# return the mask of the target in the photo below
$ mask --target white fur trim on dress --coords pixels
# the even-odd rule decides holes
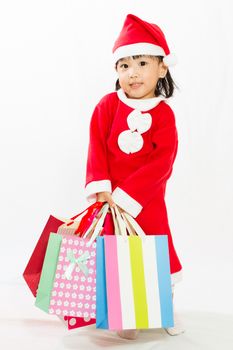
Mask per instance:
[[[149,111],[149,110],[154,108],[155,107],[162,101],[168,102],[166,101],[170,100],[164,97],[165,96],[161,96],[145,99],[132,99],[127,97],[125,93],[122,89],[119,89],[117,92],[118,97],[120,100],[122,102],[128,106],[134,109],[138,110],[142,112]]]
[[[112,193],[112,188],[111,181],[109,180],[101,180],[97,181],[93,181],[87,184],[85,188],[85,191],[87,199],[90,203],[94,203],[96,200],[96,193],[103,192],[108,192]]]
[[[116,49],[113,54],[113,58],[115,63],[120,59],[126,57],[128,57],[138,55],[145,55],[160,56],[164,56],[166,55],[162,47],[157,45],[151,44],[152,43],[141,42],[143,43],[138,43],[121,46]]]
[[[143,207],[133,198],[120,188],[119,187],[115,187],[117,188],[113,191],[112,196],[113,199],[116,204],[135,218],[136,218],[141,211]]]
[[[175,273],[172,273],[171,276],[171,284],[173,285],[181,281],[182,279],[182,270],[179,271]]]

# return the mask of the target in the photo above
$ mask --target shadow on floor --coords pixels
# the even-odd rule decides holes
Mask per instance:
[[[219,350],[219,347],[224,350],[233,350],[233,337],[232,333],[233,315],[225,315],[212,313],[196,312],[187,312],[179,315],[183,322],[186,330],[185,333],[178,336],[169,336],[163,329],[149,330],[142,330],[135,341],[125,340],[118,337],[115,332],[95,329],[95,326],[90,326],[73,331],[63,337],[63,342],[65,349],[85,349],[85,344],[88,345],[88,349],[114,348],[127,349],[155,349],[172,350],[178,349],[193,350],[191,349],[202,350]]]

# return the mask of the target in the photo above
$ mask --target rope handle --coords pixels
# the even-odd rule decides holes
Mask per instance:
[[[93,210],[97,208],[100,208],[96,216],[87,230],[82,237],[87,238],[91,234],[90,240],[87,244],[90,246],[100,234],[102,230],[105,218],[110,208],[112,216],[114,227],[115,235],[121,235],[126,238],[128,234],[131,235],[137,235],[141,238],[144,239],[146,235],[140,226],[132,216],[126,212],[121,211],[118,206],[112,207],[111,208],[107,202],[95,202],[96,206],[92,205],[84,211],[77,215],[80,215],[88,209]]]
[[[118,224],[120,232],[120,235],[124,236],[122,237],[127,237],[127,229],[125,223],[117,206],[116,206],[113,208],[116,214],[116,220]]]
[[[114,227],[115,231],[114,229],[115,235],[120,235],[120,232],[117,220],[116,219],[116,214],[113,208],[114,207],[110,207],[110,209],[112,216]]]
[[[124,218],[125,216],[125,219],[127,219],[137,234],[140,238],[144,239],[146,236],[145,232],[143,230],[140,226],[132,216],[126,212],[123,212],[121,213]]]
[[[92,223],[82,237],[85,238],[86,238],[92,233],[101,217],[103,213],[104,208],[104,204],[102,207],[95,218],[94,218]]]

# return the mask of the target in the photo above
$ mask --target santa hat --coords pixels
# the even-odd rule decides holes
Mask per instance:
[[[171,54],[165,38],[164,34],[160,28],[155,24],[144,21],[132,14],[128,14],[125,21],[122,29],[119,36],[116,41],[113,48],[113,56],[116,63],[120,58],[132,56],[137,55],[145,55],[164,56],[163,61],[166,66],[172,66],[176,64],[176,57],[172,54]]]

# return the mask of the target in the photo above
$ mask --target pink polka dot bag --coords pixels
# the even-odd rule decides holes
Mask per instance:
[[[108,205],[103,205],[99,212],[98,219],[94,220],[85,233],[83,238],[75,235],[51,233],[49,239],[37,293],[35,305],[49,314],[56,315],[69,321],[68,328],[72,328],[77,322],[77,318],[83,318],[84,322],[88,323],[96,318],[96,238],[102,231],[104,221],[108,211]]]

